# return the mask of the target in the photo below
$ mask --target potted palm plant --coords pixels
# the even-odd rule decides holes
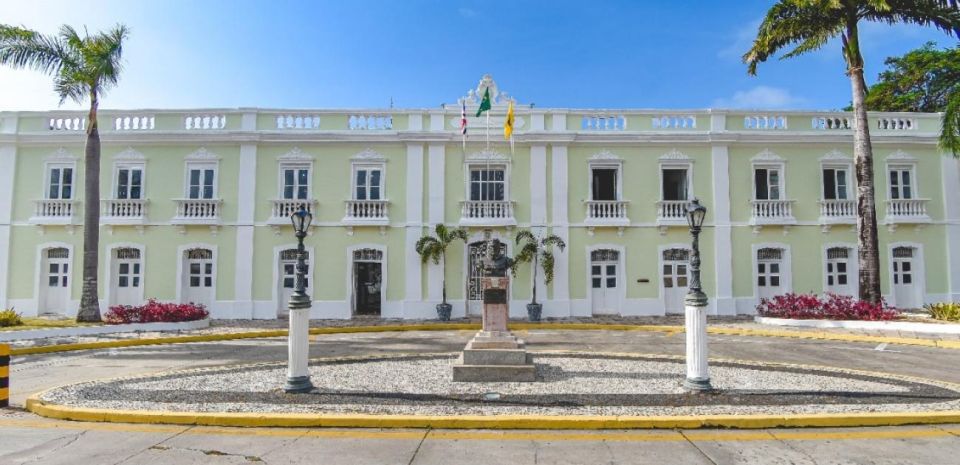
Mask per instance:
[[[420,255],[423,264],[431,261],[435,264],[444,263],[444,276],[445,276],[445,254],[447,249],[451,243],[458,240],[466,242],[468,238],[466,230],[459,228],[448,228],[442,224],[437,224],[435,228],[434,235],[425,235],[418,240],[415,247],[416,252]],[[447,301],[445,277],[442,281],[442,302],[436,306],[438,317],[441,321],[449,321],[451,315],[452,307]]]
[[[543,271],[545,283],[548,284],[552,282],[554,275],[554,268],[555,258],[552,250],[555,245],[562,252],[565,247],[565,242],[559,236],[548,234],[542,237],[538,237],[528,230],[521,230],[516,233],[515,240],[519,248],[511,268],[514,276],[519,265],[523,263],[532,263],[533,275],[532,302],[527,305],[528,317],[530,321],[540,321],[542,312],[542,304],[537,302],[536,286],[537,274],[541,267]]]

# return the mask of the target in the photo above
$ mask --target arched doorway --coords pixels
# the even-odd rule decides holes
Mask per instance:
[[[295,289],[296,281],[296,272],[297,254],[298,252],[296,248],[287,248],[279,251],[276,289],[277,301],[277,308],[278,316],[285,316],[289,314],[288,303]],[[305,285],[309,295],[311,286],[310,259],[309,251],[304,251],[306,268]]]
[[[383,251],[371,248],[363,248],[352,251],[352,280],[353,314],[365,316],[380,316],[382,311],[383,298],[385,290],[383,286]]]
[[[111,257],[112,261],[111,270],[111,291],[110,305],[139,305],[143,303],[143,272],[142,253],[140,249],[132,247],[119,247],[112,250]]]
[[[70,251],[65,247],[53,247],[41,250],[41,256],[39,300],[39,314],[64,314],[70,298],[70,286],[71,282],[70,273],[71,268],[70,257]]]
[[[689,250],[682,248],[670,248],[663,251],[661,255],[662,260],[661,264],[664,306],[666,313],[684,313],[684,301],[688,290],[689,274]]]
[[[591,303],[592,313],[596,315],[611,314],[618,314],[620,310],[623,283],[620,277],[622,264],[620,251],[612,249],[598,249],[590,252],[589,274]]]
[[[186,249],[181,258],[182,264],[181,281],[181,301],[204,305],[209,308],[215,299],[215,266],[213,250],[202,247]]]

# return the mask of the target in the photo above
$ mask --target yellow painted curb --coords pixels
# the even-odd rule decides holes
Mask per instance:
[[[71,351],[170,344],[208,342],[279,337],[287,337],[287,330],[264,330],[243,332],[121,340],[18,348],[11,349],[11,355],[17,356]],[[843,342],[882,343],[952,349],[960,349],[960,341],[946,341],[927,339],[843,334],[824,332],[715,327],[708,327],[708,334],[739,336],[826,340]],[[421,324],[310,328],[310,335],[387,332],[480,330],[480,323],[425,323]],[[678,325],[646,325],[583,323],[510,323],[511,328],[517,330],[592,330],[682,333],[684,328]]]
[[[112,410],[70,407],[41,401],[38,394],[27,399],[26,409],[38,415],[55,419],[92,422],[193,425],[233,427],[319,427],[473,429],[520,429],[543,430],[571,429],[579,430],[628,429],[668,429],[721,428],[754,429],[785,427],[854,427],[960,423],[960,411],[789,415],[742,415],[670,416],[609,416],[473,415],[449,416],[413,415],[254,413],[219,413]]]

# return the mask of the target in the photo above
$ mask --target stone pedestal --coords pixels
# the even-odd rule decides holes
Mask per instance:
[[[507,328],[508,312],[509,279],[505,277],[483,277],[482,281],[483,295],[482,328],[465,347],[461,356],[453,365],[453,380],[459,382],[528,382],[536,380],[536,369],[530,356],[526,351],[524,342],[511,333]]]

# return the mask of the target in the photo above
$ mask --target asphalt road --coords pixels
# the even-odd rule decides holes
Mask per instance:
[[[245,429],[84,423],[51,421],[12,408],[0,415],[0,464],[139,464],[300,463],[323,464],[501,464],[551,463],[832,464],[960,464],[960,426],[742,431],[617,431],[589,432],[511,431],[507,432],[418,430]],[[50,387],[101,378],[154,373],[176,369],[282,360],[287,356],[283,338],[143,347],[16,357],[11,368],[12,405],[20,407],[28,395]],[[711,336],[711,357],[820,365],[905,374],[960,383],[960,351],[920,347],[758,337]],[[468,341],[472,331],[365,333],[316,336],[311,346],[312,357],[389,353],[457,351]],[[523,334],[531,350],[559,349],[652,354],[683,354],[683,335],[654,332],[583,331],[531,331]]]

